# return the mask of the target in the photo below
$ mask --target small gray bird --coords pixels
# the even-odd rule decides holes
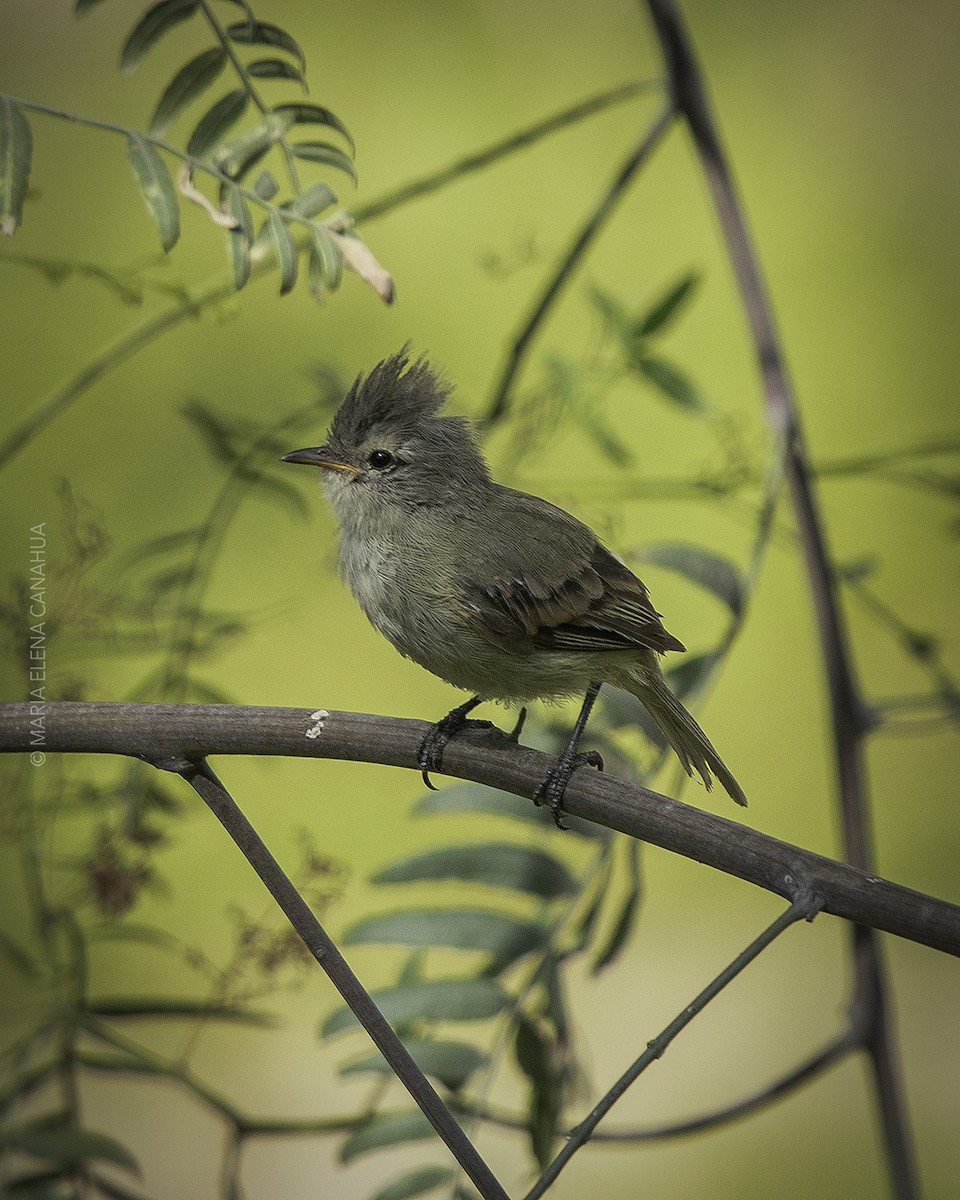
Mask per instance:
[[[364,378],[358,376],[334,418],[324,445],[285,454],[283,461],[319,466],[324,490],[340,524],[339,569],[369,620],[403,654],[451,684],[474,694],[425,735],[417,757],[424,776],[441,768],[443,747],[468,723],[467,716],[484,699],[516,703],[586,694],[569,744],[534,794],[536,803],[548,802],[559,826],[563,792],[573,771],[584,763],[603,768],[599,754],[576,749],[602,681],[627,690],[642,702],[678,755],[688,774],[696,770],[709,790],[713,773],[737,804],[746,804],[744,793],[701,729],[667,687],[658,664],[660,654],[685,647],[665,629],[643,583],[578,520],[546,501],[493,482],[466,420],[438,414],[450,391],[423,358],[410,366],[405,350],[381,362]]]

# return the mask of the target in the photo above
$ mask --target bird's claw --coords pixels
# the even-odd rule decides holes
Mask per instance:
[[[570,828],[563,822],[562,803],[566,788],[573,773],[581,766],[593,766],[602,772],[604,768],[602,756],[596,750],[574,753],[564,753],[537,786],[533,796],[534,805],[548,804],[556,825],[560,830]]]
[[[417,753],[417,761],[424,784],[431,790],[438,790],[429,778],[430,771],[439,772],[442,768],[443,753],[450,740],[464,729],[470,727],[486,729],[492,727],[492,721],[468,719],[462,710],[456,709],[431,726],[421,740]]]

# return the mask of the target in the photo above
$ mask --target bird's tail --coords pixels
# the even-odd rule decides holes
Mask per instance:
[[[672,693],[660,674],[645,671],[641,677],[634,677],[635,686],[630,689],[641,701],[673,748],[689,776],[696,770],[709,791],[715,776],[733,800],[740,805],[747,806],[745,794],[699,725]]]

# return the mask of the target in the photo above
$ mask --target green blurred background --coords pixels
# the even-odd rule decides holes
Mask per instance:
[[[954,3],[720,4],[684,4],[763,264],[816,463],[957,436],[960,289],[960,11]],[[221,480],[181,407],[197,397],[229,420],[268,419],[310,402],[315,363],[332,364],[347,381],[408,340],[456,381],[459,411],[481,413],[511,335],[554,262],[656,110],[656,97],[618,106],[360,229],[397,284],[398,301],[388,309],[353,275],[322,308],[301,287],[279,299],[274,274],[164,336],[97,382],[6,466],[1,494],[5,576],[25,569],[30,526],[47,521],[56,560],[59,479],[101,513],[116,552],[190,525],[209,508]],[[335,110],[356,138],[359,187],[328,173],[345,207],[355,207],[604,87],[659,74],[654,38],[642,10],[630,3],[367,3],[337,6],[274,0],[257,14],[294,32],[306,51],[313,99]],[[153,260],[157,240],[117,138],[36,115],[32,193],[18,237],[0,247],[0,366],[4,434],[107,347],[170,306],[160,288],[203,288],[224,273],[223,237],[197,208],[183,206],[183,239],[165,263]],[[312,510],[307,524],[253,495],[222,544],[207,602],[252,624],[203,674],[239,702],[346,709],[436,718],[458,699],[448,687],[398,656],[368,626],[335,576],[333,523],[310,479],[297,479]],[[523,387],[535,387],[547,355],[590,356],[599,330],[585,292],[596,283],[638,309],[690,268],[704,274],[698,297],[666,343],[745,447],[759,457],[765,440],[750,346],[703,182],[684,132],[676,128],[616,212],[537,343]],[[828,855],[838,853],[824,689],[802,567],[787,535],[771,546],[746,628],[700,716],[751,798],[747,824]],[[854,1060],[755,1118],[689,1141],[583,1150],[550,1194],[611,1196],[870,1197],[886,1194],[882,1155],[864,1063]],[[828,917],[789,934],[696,1023],[616,1109],[618,1124],[654,1124],[740,1096],[800,1059],[839,1028],[848,980],[845,928]],[[645,1044],[777,911],[772,898],[694,865],[648,850],[640,928],[623,960],[599,979],[573,979],[592,1091],[601,1092]],[[438,834],[405,814],[422,789],[415,774],[337,762],[222,761],[216,766],[283,863],[295,861],[300,828],[309,828],[325,853],[349,865],[353,880],[327,918],[334,933],[379,902],[363,880],[374,867]],[[142,128],[161,88],[197,45],[185,24],[128,79],[116,72],[117,49],[143,8],[136,0],[110,0],[78,23],[67,2],[0,0],[0,90]],[[824,480],[820,492],[836,561],[873,561],[872,587],[913,628],[937,639],[947,666],[957,671],[957,513],[941,492],[860,475]],[[733,506],[622,500],[625,476],[566,426],[533,458],[516,460],[509,428],[488,446],[497,475],[576,511],[625,554],[647,541],[689,539],[744,563],[751,530]],[[937,731],[875,738],[868,749],[879,873],[960,902],[957,730]],[[960,966],[937,952],[886,942],[910,1114],[927,1197],[956,1196]],[[315,1022],[334,1005],[329,985],[317,979],[280,1004],[289,1020],[283,1036],[204,1029],[156,1036],[250,1111],[291,1115],[350,1110],[367,1092],[334,1076],[340,1053],[317,1046]],[[95,1079],[83,1096],[89,1122],[134,1146],[152,1195],[191,1198],[214,1194],[220,1133],[173,1088]],[[136,915],[178,932],[216,959],[230,930],[229,906],[265,911],[258,884],[190,797],[159,863],[167,884],[147,890]],[[330,1140],[257,1143],[244,1158],[248,1197],[364,1196],[397,1168],[378,1155],[341,1169]],[[626,479],[692,474],[717,451],[702,426],[648,397],[614,393],[608,414],[635,458]],[[848,612],[856,664],[870,699],[923,691],[928,676],[855,604]],[[97,662],[68,629],[49,648],[53,678],[83,677],[86,696],[116,700],[143,678],[146,659],[105,653]],[[679,577],[645,572],[666,622],[693,650],[711,643],[723,614]],[[24,261],[32,255],[137,270],[154,285],[134,308],[95,279],[72,276],[56,286]],[[111,993],[176,986],[162,957],[143,949],[98,959],[92,983]],[[480,1146],[514,1195],[530,1174],[522,1140],[486,1132]],[[398,960],[361,946],[349,957],[367,984],[383,983]],[[730,816],[725,799],[688,786],[682,797]],[[24,998],[6,1008],[11,1027],[25,1020]],[[10,913],[22,904],[9,855]],[[443,1160],[421,1144],[401,1161]],[[20,699],[14,677],[2,697]]]

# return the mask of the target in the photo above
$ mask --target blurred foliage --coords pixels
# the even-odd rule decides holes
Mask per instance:
[[[188,820],[177,790],[146,765],[74,762],[5,772],[2,815],[14,921],[0,939],[17,1015],[4,1039],[0,1147],[6,1162],[3,1196],[144,1195],[138,1158],[120,1139],[89,1126],[82,1094],[90,1077],[175,1081],[228,1131],[221,1194],[240,1195],[242,1147],[263,1134],[339,1135],[340,1163],[434,1136],[419,1113],[395,1108],[383,1060],[361,1049],[351,1012],[337,1008],[320,1024],[320,1038],[353,1047],[339,1068],[344,1082],[363,1087],[334,1117],[254,1118],[189,1064],[191,1046],[207,1027],[273,1028],[281,994],[311,977],[312,960],[276,917],[214,896],[228,923],[213,952],[156,915],[156,898],[170,895],[175,836]],[[54,116],[120,136],[165,254],[189,255],[183,197],[226,233],[229,282],[210,282],[213,260],[196,253],[201,286],[174,277],[168,260],[146,258],[139,227],[129,267],[32,246],[3,256],[75,303],[69,288],[91,285],[98,301],[138,310],[139,325],[117,345],[98,333],[101,355],[41,405],[22,414],[0,453],[8,468],[97,383],[181,326],[196,325],[195,368],[214,339],[202,316],[228,320],[234,291],[270,270],[284,295],[295,289],[303,259],[314,300],[336,289],[346,265],[389,300],[393,283],[341,213],[318,220],[338,199],[324,178],[305,185],[299,171],[328,167],[355,183],[353,137],[331,109],[308,100],[305,42],[242,3],[160,0],[128,24],[120,59],[152,113],[142,129],[0,93],[0,230],[20,236],[51,202],[35,181],[46,149],[39,122]],[[346,943],[371,948],[388,980],[373,993],[417,1061],[474,1130],[486,1122],[522,1132],[531,1165],[549,1162],[593,1075],[577,990],[625,961],[645,898],[639,849],[580,821],[566,837],[526,801],[463,783],[420,798],[413,810],[415,850],[377,847],[372,902],[344,922]],[[119,404],[90,426],[136,461],[136,537],[99,512],[97,465],[83,477],[71,434],[56,432],[70,451],[70,480],[56,484],[59,513],[45,633],[56,654],[45,697],[231,702],[249,681],[228,664],[270,621],[256,578],[258,538],[291,526],[299,553],[313,506],[274,464],[297,438],[325,427],[344,385],[327,366],[313,380],[319,398],[298,407],[269,379],[246,406],[219,379],[174,386],[159,372],[161,445],[141,408]],[[618,505],[693,502],[748,532],[742,554],[707,532],[633,541],[626,558],[677,579],[708,615],[696,648],[670,669],[672,687],[690,704],[704,699],[746,624],[770,548],[793,550],[793,531],[776,510],[780,482],[768,448],[724,415],[726,382],[693,354],[718,271],[681,268],[674,245],[667,263],[621,273],[599,253],[576,318],[591,340],[545,336],[500,428],[487,430],[492,453],[514,471],[529,471],[549,449],[574,450],[570,487],[595,504],[598,478]],[[880,733],[955,731],[959,708],[952,639],[901,614],[911,605],[886,584],[883,561],[859,559],[836,567],[873,659],[894,655],[900,692],[871,695],[871,714]],[[642,82],[616,87],[463,156],[464,128],[455,128],[456,162],[426,175],[402,138],[397,161],[410,182],[358,208],[372,220],[440,190],[453,213],[452,184],[595,114],[654,89]],[[951,507],[958,498],[955,434],[887,441],[879,453],[822,455],[821,480],[884,483]],[[496,344],[508,341],[515,296],[560,241],[551,209],[534,232],[503,230],[496,212],[472,218],[496,292]],[[663,766],[665,749],[632,697],[605,691],[589,734],[614,773],[649,783]],[[428,275],[438,308],[423,326],[459,347],[474,315],[450,303],[438,263],[464,250],[463,225],[448,244],[444,212],[435,202],[418,237],[405,228],[399,247]],[[297,831],[295,879],[316,911],[343,906],[347,871],[312,832]],[[11,696],[27,696],[29,578],[13,574],[0,603]],[[95,964],[119,948],[162,954],[170,989],[107,993]],[[466,1191],[437,1149],[438,1164],[395,1169],[376,1200]],[[294,317],[259,319],[248,343],[228,349],[247,381],[270,342],[303,360]],[[387,121],[376,52],[334,47],[374,94],[376,123]],[[311,317],[309,354],[340,360],[327,310]],[[564,745],[569,722],[555,715],[527,731],[542,750]],[[608,168],[590,140],[580,144],[583,175],[590,187]],[[366,309],[346,309],[370,364]],[[216,582],[236,546],[243,564],[226,590]],[[504,1077],[514,1082],[509,1109],[488,1097]],[[95,21],[106,4],[77,0],[75,12]],[[338,1194],[372,1194],[339,1175]],[[623,988],[632,1014],[638,984],[631,974]],[[288,645],[285,671],[308,654]],[[396,104],[418,110],[412,87]],[[763,748],[779,785],[780,759]],[[168,1053],[171,1028],[186,1046]],[[149,367],[135,382],[150,396]],[[442,132],[444,101],[430,117]],[[960,529],[954,514],[937,538]]]

